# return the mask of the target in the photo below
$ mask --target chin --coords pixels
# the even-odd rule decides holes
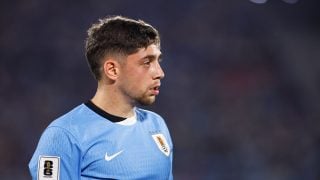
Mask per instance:
[[[152,105],[155,101],[155,97],[148,97],[150,98],[146,98],[138,100],[138,103],[141,105],[145,106]]]

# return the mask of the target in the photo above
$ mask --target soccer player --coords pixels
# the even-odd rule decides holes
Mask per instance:
[[[154,27],[140,20],[135,20],[119,16],[114,16],[102,19],[88,30],[88,36],[86,42],[86,57],[90,68],[98,84],[96,93],[92,99],[76,107],[69,112],[55,120],[46,128],[41,137],[37,147],[29,164],[29,168],[33,179],[58,180],[113,179],[137,179],[160,180],[173,179],[172,172],[172,142],[165,122],[158,114],[136,107],[137,104],[146,105],[152,104],[159,93],[160,80],[164,77],[164,73],[160,65],[161,57],[159,33]]]

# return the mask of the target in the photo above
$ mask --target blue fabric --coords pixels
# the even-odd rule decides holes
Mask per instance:
[[[35,152],[29,164],[29,168],[33,179],[37,179],[38,174],[39,156],[55,156],[60,157],[60,180],[111,179],[160,179],[158,180],[172,179],[172,159],[173,155],[172,150],[173,146],[169,132],[163,119],[158,115],[152,112],[137,108],[135,109],[137,121],[134,125],[127,126],[114,123],[97,114],[87,107],[86,105],[82,104],[63,116],[52,122],[43,133]],[[163,134],[170,148],[170,154],[168,156],[160,150],[152,136],[155,134]],[[106,152],[108,157],[113,159],[107,161],[105,158]],[[39,172],[40,177],[42,172]]]

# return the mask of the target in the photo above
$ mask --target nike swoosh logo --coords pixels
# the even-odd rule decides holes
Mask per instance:
[[[105,160],[108,161],[112,160],[113,159],[119,155],[124,151],[122,150],[114,154],[109,156],[107,152],[106,152],[105,156]]]

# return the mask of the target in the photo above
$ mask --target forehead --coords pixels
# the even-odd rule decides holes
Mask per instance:
[[[148,56],[155,56],[153,57],[158,58],[161,54],[161,52],[159,46],[155,45],[156,44],[152,44],[150,45],[145,48],[139,48],[137,52],[132,54],[127,57],[130,58],[136,58],[140,59]]]

